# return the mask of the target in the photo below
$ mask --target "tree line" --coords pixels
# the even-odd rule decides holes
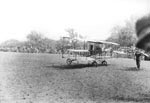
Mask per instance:
[[[68,36],[66,37],[60,37],[60,39],[58,40],[54,40],[44,36],[43,34],[35,31],[31,31],[26,37],[27,40],[26,41],[10,40],[6,41],[2,43],[1,43],[0,47],[0,51],[8,51],[17,52],[34,53],[59,53],[64,52],[68,49],[87,49],[87,43],[83,40],[86,38],[82,35],[76,32],[73,28],[70,28],[65,30]],[[134,45],[136,41],[136,38],[134,24],[135,24],[134,21],[136,20],[127,20],[129,21],[125,21],[125,25],[121,26],[119,25],[114,26],[112,29],[110,37],[109,36],[106,40],[108,41],[115,42],[120,44],[120,46],[127,47],[135,46]]]
[[[130,47],[135,45],[137,39],[135,29],[135,23],[136,19],[129,19],[131,20],[127,20],[125,23],[125,25],[121,26],[117,25],[112,28],[111,34],[109,38],[107,38],[107,41],[115,42],[120,44],[122,46],[126,47]]]
[[[44,36],[43,34],[35,31],[31,31],[26,37],[27,40],[26,41],[10,40],[6,41],[2,43],[1,43],[0,47],[0,51],[7,51],[16,52],[33,53],[61,53],[61,52],[66,50],[67,49],[83,49],[83,41],[79,39],[82,39],[82,36],[76,32],[75,31],[74,29],[71,28],[66,30],[66,31],[68,34],[68,36],[66,37],[60,37],[60,39],[58,40],[54,40]]]

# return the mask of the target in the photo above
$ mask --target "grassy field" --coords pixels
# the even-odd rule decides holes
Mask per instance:
[[[85,65],[66,66],[65,59],[62,59],[61,56],[52,54],[36,54],[14,53],[9,53],[1,52],[0,55],[0,103],[138,103],[136,102],[143,103],[150,103],[150,61],[141,61],[141,70],[137,71],[135,67],[135,62],[133,59],[113,58],[108,60],[108,66],[89,67]]]

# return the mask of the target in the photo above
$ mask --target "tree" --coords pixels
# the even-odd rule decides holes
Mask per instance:
[[[68,28],[70,29],[66,29],[66,31],[69,37],[71,42],[70,43],[72,44],[70,44],[72,48],[76,49],[77,48],[81,48],[82,45],[80,45],[84,43],[81,43],[81,39],[85,39],[83,38],[85,37],[75,31],[73,28]]]
[[[35,52],[43,52],[41,53],[46,52],[50,52],[51,53],[55,51],[55,49],[56,41],[49,39],[40,33],[36,32],[37,31],[32,31],[31,33],[27,35],[27,41],[28,39],[26,46],[28,43],[28,48],[34,49],[32,50]]]
[[[113,28],[111,34],[111,36],[106,40],[109,41],[118,43],[122,46],[133,46],[135,44],[136,40],[135,30],[134,25],[134,21],[130,20],[129,20],[127,21],[126,21],[124,26],[118,26],[118,25]]]
[[[32,32],[27,35],[27,40],[31,42],[32,44],[36,44],[36,45],[41,42],[44,37],[42,34],[35,31],[30,31]]]
[[[14,39],[10,39],[12,40],[8,40],[0,44],[1,47],[10,47],[8,48],[20,46],[22,42],[19,41]]]
[[[71,28],[67,29],[66,31],[68,34],[71,41],[71,45],[75,50],[76,47],[78,34],[79,33],[75,32],[75,30]]]

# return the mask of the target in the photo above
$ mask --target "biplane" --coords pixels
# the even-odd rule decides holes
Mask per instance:
[[[118,46],[119,44],[113,42],[101,41],[87,41],[88,45],[88,49],[87,50],[75,49],[68,49],[67,54],[68,54],[67,57],[66,62],[69,66],[70,65],[74,62],[85,64],[90,64],[96,66],[99,64],[101,64],[107,66],[107,61],[105,60],[109,58],[113,55],[110,55],[108,57],[107,53],[109,50],[110,54],[111,54],[112,50],[110,48],[106,49],[105,48],[106,45],[113,45]]]

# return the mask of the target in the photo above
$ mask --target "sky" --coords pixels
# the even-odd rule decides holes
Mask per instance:
[[[149,13],[150,7],[150,0],[0,0],[0,43],[7,40],[12,39],[14,39],[22,41],[22,40],[26,40],[26,36],[32,31],[36,31],[41,33],[45,36],[52,39],[58,39],[62,36],[66,36],[67,34],[66,29],[71,28],[72,28],[77,32],[82,35],[86,37],[86,39],[96,39],[103,40],[110,36],[110,32],[113,27],[117,25],[122,25],[124,22],[132,17],[141,17],[146,14]]]

